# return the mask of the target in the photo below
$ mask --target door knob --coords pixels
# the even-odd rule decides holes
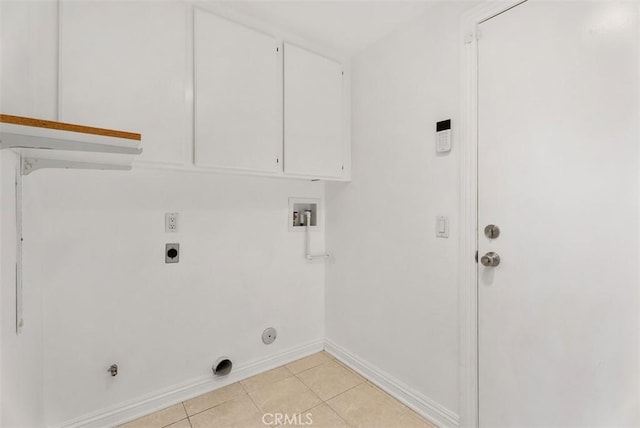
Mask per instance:
[[[483,266],[490,267],[495,267],[499,265],[500,263],[500,258],[498,254],[494,252],[489,252],[487,253],[481,257],[481,263]]]
[[[494,239],[498,238],[500,234],[500,230],[498,226],[491,224],[490,224],[485,227],[484,232],[485,236],[490,239]]]

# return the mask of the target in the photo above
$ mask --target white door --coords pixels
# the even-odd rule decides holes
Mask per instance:
[[[195,125],[195,158],[197,166],[241,169],[274,173],[282,170],[282,54],[280,44],[276,38],[202,10],[196,9],[194,13]]]
[[[344,173],[345,146],[343,138],[343,77],[341,64],[307,50],[285,43],[284,60],[284,142],[285,159],[284,170],[287,174],[321,177],[342,177]]]
[[[478,248],[480,257],[491,251],[500,255],[500,264],[494,268],[478,264],[479,322],[479,419],[481,427],[519,427],[640,426],[639,338],[640,334],[638,169],[639,163],[638,4],[606,2],[548,2],[528,1],[479,25]],[[500,227],[498,238],[485,238],[484,227],[491,224]]]

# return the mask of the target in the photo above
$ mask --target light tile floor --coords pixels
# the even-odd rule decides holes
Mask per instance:
[[[223,427],[246,428],[272,426],[305,426],[313,428],[369,427],[374,428],[434,428],[435,426],[336,360],[329,354],[323,351],[280,367],[186,401],[125,424],[120,428],[212,428]],[[280,413],[282,420],[276,419]]]

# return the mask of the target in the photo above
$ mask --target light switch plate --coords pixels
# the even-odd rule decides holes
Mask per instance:
[[[436,229],[436,237],[441,238],[448,238],[449,236],[449,220],[447,216],[437,216],[435,225]]]

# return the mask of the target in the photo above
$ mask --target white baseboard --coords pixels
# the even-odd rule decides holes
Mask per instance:
[[[414,390],[402,382],[383,371],[375,367],[369,363],[328,339],[325,339],[325,351],[326,351],[351,368],[419,414],[442,428],[459,428],[459,415],[433,400]]]
[[[320,340],[286,350],[276,355],[251,361],[234,368],[230,374],[222,378],[215,378],[208,376],[193,379],[135,399],[66,421],[60,424],[55,425],[55,428],[102,428],[116,426],[162,409],[180,402],[236,382],[307,356],[323,349],[323,342]]]

